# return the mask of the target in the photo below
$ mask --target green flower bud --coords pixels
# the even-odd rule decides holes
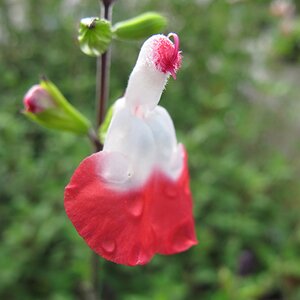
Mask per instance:
[[[45,127],[58,130],[62,130],[72,132],[78,134],[87,134],[91,126],[90,122],[68,102],[55,85],[51,82],[43,79],[39,85],[34,85],[26,94],[23,100],[25,110],[22,112],[31,120]]]
[[[129,40],[144,39],[154,34],[162,32],[166,26],[167,22],[165,18],[161,15],[157,13],[153,12],[148,12],[134,18],[124,21],[118,23],[113,26],[112,30],[115,37],[120,39]]]
[[[95,17],[87,18],[82,19],[80,23],[78,39],[80,46],[81,50],[87,55],[97,57],[104,53],[108,48],[111,42],[112,38],[111,24],[106,20]]]

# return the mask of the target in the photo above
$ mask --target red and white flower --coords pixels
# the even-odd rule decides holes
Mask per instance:
[[[106,137],[103,150],[86,158],[78,167],[65,190],[65,206],[66,212],[78,232],[95,252],[107,259],[119,264],[132,265],[147,264],[155,254],[172,254],[186,250],[197,243],[195,235],[192,211],[192,199],[190,190],[186,151],[183,145],[177,143],[174,125],[167,111],[162,107],[157,105],[169,76],[175,77],[176,71],[180,68],[181,60],[178,35],[172,34],[167,37],[163,35],[155,35],[148,39],[142,47],[136,64],[130,76],[125,96],[118,100],[114,107],[113,116]],[[169,39],[172,35],[174,43]]]

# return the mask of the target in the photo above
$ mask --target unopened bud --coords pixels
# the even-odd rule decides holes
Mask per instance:
[[[25,108],[23,112],[29,119],[45,127],[60,130],[69,131],[78,134],[87,134],[91,126],[89,121],[69,103],[54,84],[47,80],[42,80],[39,85],[34,85],[26,94],[23,100],[23,103]]]
[[[112,38],[111,24],[106,20],[95,17],[86,18],[82,19],[80,23],[78,39],[82,52],[90,56],[99,56],[105,52],[109,46],[111,42]]]
[[[37,114],[51,108],[54,108],[56,105],[50,94],[42,87],[39,85],[34,85],[26,94],[23,100],[25,111],[30,113]]]
[[[114,34],[116,38],[127,40],[145,39],[152,35],[162,32],[166,26],[167,22],[165,18],[161,15],[157,13],[153,12],[148,12],[134,18],[124,21],[118,23],[114,25],[112,29]]]

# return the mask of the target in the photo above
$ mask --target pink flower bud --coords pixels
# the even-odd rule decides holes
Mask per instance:
[[[34,85],[26,94],[23,100],[24,105],[25,107],[25,111],[30,113],[37,114],[43,112],[48,109],[53,108],[57,105],[56,104],[50,94],[44,88],[39,85]]]

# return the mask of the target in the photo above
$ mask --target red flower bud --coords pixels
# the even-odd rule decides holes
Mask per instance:
[[[25,107],[25,111],[30,113],[37,114],[43,112],[48,109],[53,108],[56,106],[56,105],[53,99],[49,93],[44,88],[39,85],[34,85],[26,94],[23,100],[23,102]]]

